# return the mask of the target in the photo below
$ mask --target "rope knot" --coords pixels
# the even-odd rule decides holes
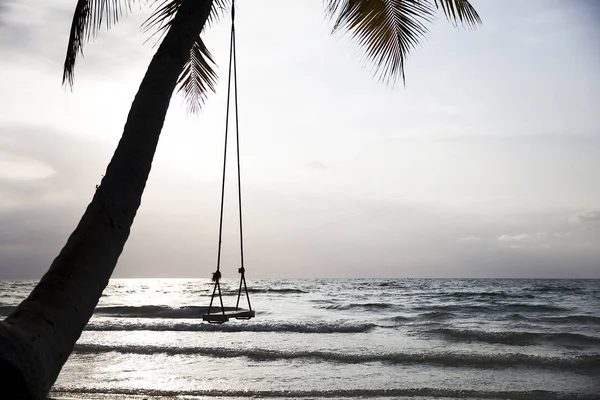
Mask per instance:
[[[219,269],[212,274],[212,281],[214,282],[218,282],[220,280],[221,276]]]
[[[243,275],[245,273],[245,269],[244,267],[240,267],[238,270],[238,274],[239,273]]]

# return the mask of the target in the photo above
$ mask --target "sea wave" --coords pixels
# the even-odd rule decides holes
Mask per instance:
[[[99,315],[105,315],[114,317],[145,318],[202,318],[202,315],[208,313],[208,306],[191,306],[175,308],[167,306],[153,305],[143,305],[141,306],[124,306],[98,307],[94,310],[94,314]],[[225,311],[230,311],[235,310],[235,307],[225,307]],[[220,311],[220,307],[213,307],[213,310]]]
[[[586,371],[590,373],[600,373],[600,354],[570,357],[550,357],[521,354],[474,354],[452,353],[406,353],[354,354],[318,351],[287,351],[257,348],[243,349],[212,347],[181,347],[161,346],[77,344],[74,350],[79,353],[107,353],[114,352],[126,354],[152,355],[156,354],[177,355],[196,355],[220,358],[233,358],[244,357],[256,361],[301,360],[310,360],[346,364],[360,364],[378,362],[399,365],[431,365],[449,367],[493,368],[523,367],[550,368],[565,370]]]
[[[475,298],[484,300],[493,299],[520,299],[518,298],[534,299],[536,296],[529,293],[515,293],[503,291],[496,292],[492,291],[487,292],[467,291],[457,291],[448,293],[442,292],[437,293],[440,297],[462,299]]]
[[[394,305],[387,303],[352,303],[350,304],[337,304],[324,306],[320,307],[330,310],[349,310],[360,309],[369,311],[376,310],[391,309]]]
[[[507,318],[516,321],[524,321],[544,323],[561,324],[573,324],[596,325],[600,325],[600,317],[591,315],[577,315],[555,316],[540,316],[538,317],[526,316],[519,313],[516,313],[509,316]]]
[[[258,288],[248,288],[248,292],[251,293],[272,293],[293,294],[303,294],[308,293],[307,291],[299,289],[289,288],[264,288],[266,289]],[[237,291],[234,292],[237,293]]]
[[[503,309],[512,311],[535,312],[562,312],[570,310],[564,307],[546,304],[522,303],[515,303],[513,304],[499,304],[500,308]]]
[[[175,390],[111,388],[65,387],[55,386],[51,392],[51,396],[71,396],[100,395],[136,397],[143,396],[158,398],[202,397],[211,398],[275,398],[279,399],[296,398],[405,398],[484,399],[527,400],[541,399],[550,400],[598,400],[598,396],[593,393],[576,393],[556,392],[544,390],[518,391],[494,391],[461,389],[429,388],[425,387],[413,388],[367,389],[298,390]]]
[[[433,311],[419,314],[415,316],[398,315],[390,318],[394,323],[402,324],[407,322],[414,323],[414,322],[421,323],[425,323],[445,321],[454,318],[455,314],[451,312],[443,311]]]
[[[571,285],[567,286],[568,285],[561,285],[548,284],[544,285],[536,285],[532,287],[526,288],[524,290],[537,293],[557,293],[566,294],[564,293],[573,294],[580,294],[584,292],[584,289],[578,286]]]
[[[427,305],[417,306],[412,309],[417,311],[430,312],[490,312],[494,311],[492,307],[485,305],[461,304],[446,304],[442,305]]]
[[[486,305],[478,304],[460,304],[428,305],[417,306],[414,309],[418,311],[437,312],[462,312],[495,313],[524,312],[531,313],[540,312],[538,313],[553,312],[562,312],[569,311],[569,309],[562,307],[546,304],[524,303],[507,303],[491,302]]]
[[[242,324],[226,324],[218,325],[203,323],[122,323],[114,321],[100,323],[96,322],[92,322],[87,325],[85,330],[90,331],[162,331],[169,332],[173,331],[188,332],[263,332],[294,333],[315,333],[319,334],[340,333],[359,333],[368,332],[376,328],[376,324],[357,324],[335,323],[325,323],[321,324],[313,323],[306,324],[296,323],[273,323],[273,322],[257,324],[246,323]]]
[[[294,288],[285,288],[269,287],[267,288],[247,287],[248,293],[255,294],[304,294],[309,293],[305,290]],[[227,296],[237,296],[239,292],[239,287],[223,287],[222,285],[221,290],[222,295]],[[242,295],[245,295],[245,289],[242,289]],[[209,292],[212,293],[212,288]]]
[[[450,319],[454,317],[455,315],[454,313],[446,311],[434,311],[430,312],[419,314],[417,318],[421,320],[430,321],[438,321]]]
[[[405,316],[397,315],[399,316],[396,316],[392,317],[392,321],[396,322],[397,323],[402,323],[413,320],[412,319],[412,318]]]
[[[600,337],[589,336],[577,333],[553,333],[535,332],[507,331],[499,332],[461,329],[443,328],[439,328],[428,331],[431,333],[443,336],[447,340],[471,342],[481,342],[495,344],[502,344],[522,346],[546,343],[570,347],[600,346]]]
[[[544,322],[557,323],[562,323],[569,324],[574,323],[589,324],[600,325],[600,317],[596,316],[586,315],[572,315],[570,316],[564,316],[548,317],[540,318],[540,320]]]
[[[382,287],[401,288],[406,288],[408,287],[406,283],[404,282],[395,281],[391,280],[393,281],[388,281],[378,282],[377,285],[378,287]]]

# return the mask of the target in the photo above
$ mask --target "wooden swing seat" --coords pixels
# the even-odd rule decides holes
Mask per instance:
[[[221,324],[227,322],[232,318],[243,320],[247,320],[255,317],[255,310],[239,310],[228,311],[205,314],[202,316],[202,320],[210,323]]]

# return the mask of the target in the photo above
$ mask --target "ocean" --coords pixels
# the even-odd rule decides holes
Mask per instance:
[[[392,279],[316,279],[248,280],[250,299],[257,318],[247,321],[233,320],[220,326],[206,323],[200,319],[210,299],[213,284],[208,280],[144,279],[113,279],[53,388],[52,397],[95,399],[319,399],[439,399],[600,399],[600,280]],[[35,281],[0,281],[0,316],[5,317],[31,290]],[[237,282],[223,280],[225,306],[235,306]]]

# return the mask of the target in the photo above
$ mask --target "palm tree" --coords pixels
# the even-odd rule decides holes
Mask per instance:
[[[28,297],[0,325],[0,379],[3,393],[12,393],[12,399],[45,399],[90,317],[115,267],[127,239],[139,206],[171,97],[178,83],[186,98],[191,112],[197,111],[209,92],[213,90],[216,77],[211,57],[200,37],[205,25],[215,21],[230,4],[227,0],[162,0],[144,26],[158,30],[164,37],[146,72],[131,107],[120,142],[102,180],[78,225],[46,273]],[[440,11],[453,23],[474,27],[481,22],[477,13],[467,0],[324,0],[326,14],[333,20],[333,31],[347,31],[374,64],[376,75],[385,82],[392,82],[404,77],[404,65],[406,56],[424,36],[436,10]],[[72,85],[75,62],[85,43],[96,35],[102,26],[110,27],[126,14],[135,0],[78,0],[74,14],[64,68],[63,82]]]

